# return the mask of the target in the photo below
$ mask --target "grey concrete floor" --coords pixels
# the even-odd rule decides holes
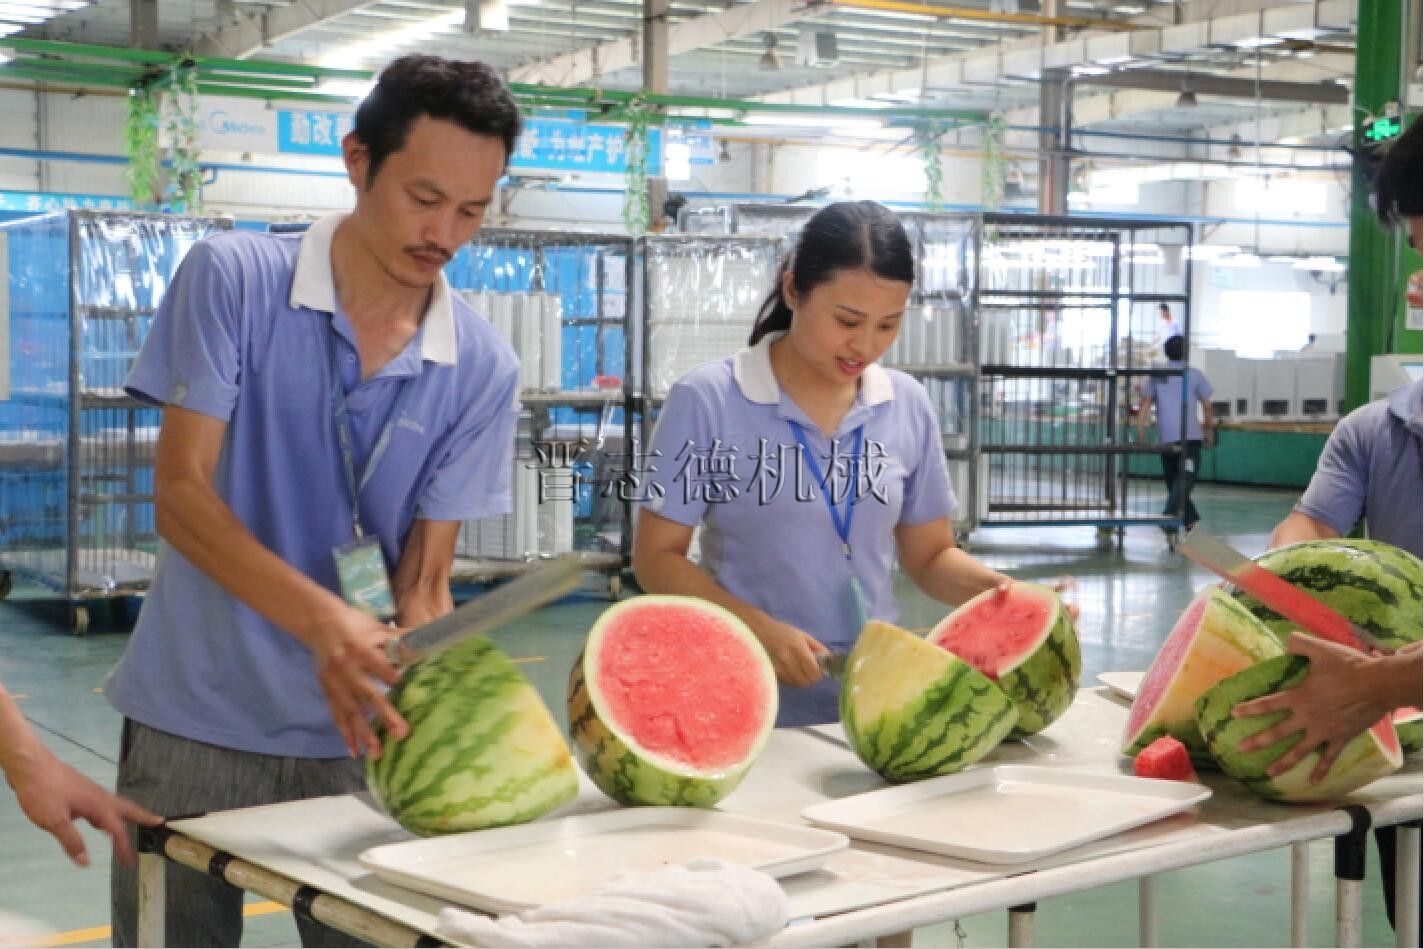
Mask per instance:
[[[1212,578],[1168,550],[1161,532],[1151,527],[1128,529],[1123,547],[1101,545],[1093,528],[979,530],[969,541],[970,549],[988,564],[1022,579],[1046,581],[1064,575],[1075,578],[1086,685],[1099,671],[1145,669],[1183,607]],[[18,696],[22,710],[58,756],[102,784],[113,785],[120,721],[97,690],[125,646],[129,620],[122,608],[111,615],[100,607],[88,637],[69,636],[65,607],[43,599],[43,591],[21,584],[0,609],[0,681]],[[0,792],[0,944],[5,943],[5,913],[27,917],[36,926],[26,943],[45,933],[49,945],[108,945],[107,850],[100,834],[87,833],[96,865],[85,871],[70,865],[54,842],[27,824],[10,794]],[[1165,874],[1160,881],[1161,944],[1192,946],[1284,946],[1288,936],[1289,856],[1283,850]],[[607,603],[593,580],[587,593],[543,610],[495,637],[511,656],[529,660],[521,665],[563,725],[565,678],[588,628]],[[1137,894],[1130,884],[1049,900],[1039,905],[1039,945],[1129,946],[1137,944]],[[1263,549],[1269,529],[1287,512],[1295,493],[1203,485],[1195,493],[1205,524],[1251,554]],[[917,931],[915,946],[1002,946],[1006,933],[1003,913],[966,918],[957,929],[948,924]],[[1333,879],[1329,843],[1312,846],[1312,945],[1333,944]],[[297,933],[286,912],[252,899],[245,946],[295,945]],[[1372,857],[1366,889],[1366,945],[1392,945]],[[947,611],[901,580],[899,588],[906,627],[930,625]]]

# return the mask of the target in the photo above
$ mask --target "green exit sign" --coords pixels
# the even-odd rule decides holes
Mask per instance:
[[[1402,118],[1395,116],[1386,116],[1368,121],[1364,129],[1364,138],[1371,142],[1382,142],[1398,136],[1402,133]]]

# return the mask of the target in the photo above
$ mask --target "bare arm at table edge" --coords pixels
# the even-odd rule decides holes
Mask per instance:
[[[744,621],[767,650],[779,680],[789,685],[804,687],[818,682],[822,676],[815,655],[828,651],[822,644],[807,633],[781,621],[729,593],[712,576],[689,560],[687,555],[694,529],[645,509],[640,510],[633,540],[632,565],[639,584],[646,592],[700,597],[725,608]]]
[[[897,550],[902,568],[920,590],[937,600],[956,607],[985,590],[1013,582],[1013,578],[989,568],[956,544],[949,518],[939,518],[919,525],[900,524],[895,527]]]
[[[1216,423],[1214,410],[1209,399],[1205,398],[1198,398],[1202,409],[1202,433],[1205,444],[1209,447],[1213,445],[1215,441]]]
[[[397,623],[404,628],[414,628],[453,611],[454,605],[450,590],[450,576],[461,522],[416,519],[405,540],[400,559],[392,578],[393,593],[397,607]]]
[[[1275,527],[1271,535],[1268,546],[1272,549],[1303,541],[1331,539],[1341,536],[1335,529],[1318,520],[1298,511],[1293,511]]]
[[[90,860],[85,844],[74,822],[81,818],[112,838],[118,859],[125,865],[133,865],[134,853],[124,826],[125,821],[152,826],[161,822],[161,818],[126,799],[113,795],[56,758],[39,740],[11,696],[0,685],[0,770],[15,793],[23,813],[34,825],[55,837],[70,858],[79,866],[89,866]]]
[[[394,684],[399,676],[382,649],[393,633],[390,627],[347,605],[342,599],[300,573],[259,542],[213,489],[213,477],[227,426],[224,421],[173,405],[164,407],[155,465],[155,506],[158,531],[161,537],[228,593],[306,645],[313,653],[320,683],[335,722],[353,758],[364,751],[378,757],[381,749],[367,715],[373,711],[390,731],[403,738],[409,729],[374,680]]]

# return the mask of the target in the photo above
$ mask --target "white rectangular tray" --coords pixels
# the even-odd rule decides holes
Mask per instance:
[[[1130,701],[1134,700],[1145,675],[1145,671],[1114,671],[1098,673],[1097,680],[1114,693]]]
[[[1200,785],[1056,768],[1002,765],[860,794],[807,807],[801,816],[814,824],[844,832],[855,838],[993,864],[1025,863],[1183,811],[1210,796],[1210,790]]]
[[[719,858],[782,877],[818,868],[833,854],[847,848],[850,841],[839,833],[707,810],[672,807],[642,807],[579,815],[521,825],[385,845],[364,851],[359,862],[386,881],[493,913],[515,912],[587,894],[623,872],[647,871],[704,857]]]

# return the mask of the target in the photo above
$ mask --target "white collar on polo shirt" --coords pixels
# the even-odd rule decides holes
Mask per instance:
[[[304,307],[329,313],[336,312],[336,293],[331,263],[331,247],[334,233],[347,213],[336,213],[325,216],[314,222],[302,237],[289,300],[291,308]],[[452,297],[445,275],[441,271],[433,287],[429,304],[423,317],[422,359],[444,365],[453,365],[458,361]]]
[[[784,332],[768,333],[756,345],[740,350],[733,358],[734,378],[742,392],[750,401],[762,404],[780,404],[781,392],[771,365],[769,349],[772,343],[784,336]],[[861,376],[860,396],[865,406],[874,406],[893,400],[893,386],[887,371],[877,363],[867,365]]]

